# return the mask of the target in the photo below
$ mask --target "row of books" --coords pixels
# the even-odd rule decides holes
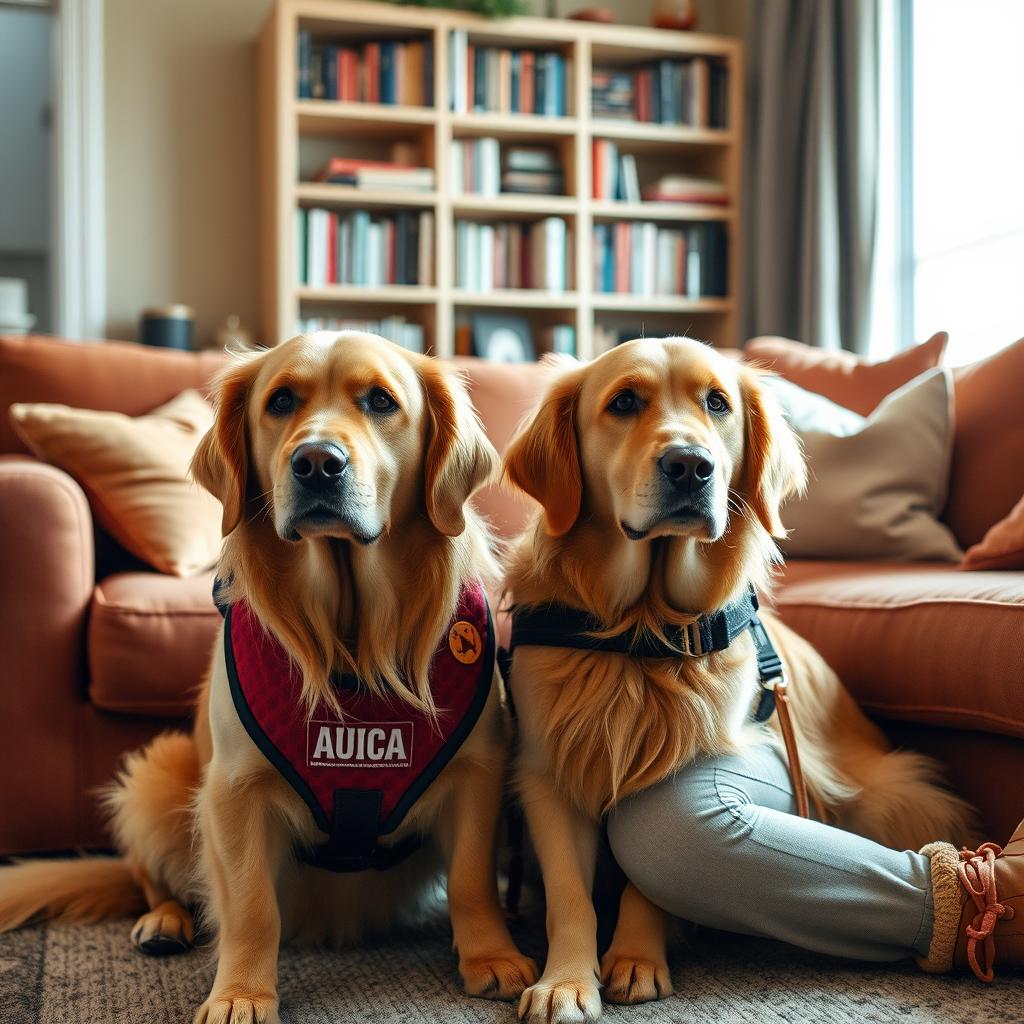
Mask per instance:
[[[630,202],[641,202],[641,194],[636,159],[633,154],[620,154],[615,143],[605,139],[594,139],[592,143],[592,198],[603,200],[620,200]]]
[[[663,124],[678,124],[699,127],[727,127],[728,73],[724,65],[704,57],[685,59],[666,59],[629,70],[593,70],[591,89],[591,109],[594,117],[626,119]]]
[[[406,285],[431,284],[433,271],[433,214],[428,211],[396,212],[378,216],[359,210],[344,214],[322,209],[301,209],[296,209],[295,224],[299,283],[317,287],[335,284],[375,287],[392,284]]]
[[[565,221],[557,217],[551,217],[532,223],[479,223],[462,220],[456,222],[456,287],[478,293],[507,288],[524,288],[563,293],[572,287],[568,255],[572,237]]]
[[[411,41],[384,40],[351,45],[315,44],[308,29],[298,32],[297,75],[297,94],[300,99],[319,99],[420,106],[433,105],[434,60],[432,41],[428,39]]]
[[[449,36],[449,87],[452,110],[456,113],[483,112],[535,114],[563,117],[567,112],[566,96],[567,68],[565,57],[557,52],[480,46],[470,43],[466,31],[456,30]]]
[[[424,353],[424,329],[422,324],[409,321],[401,316],[389,316],[377,320],[330,317],[320,317],[300,318],[297,323],[297,333],[309,333],[322,330],[333,331],[353,330],[379,335],[409,350]]]
[[[651,222],[617,222],[594,225],[594,281],[596,290],[605,293],[625,293],[637,295],[702,297],[727,295],[727,238],[724,225],[716,223],[690,225],[683,227],[665,227]]]
[[[494,197],[500,193],[515,193],[537,195],[563,195],[564,175],[556,154],[550,146],[506,146],[503,150],[497,138],[484,137],[475,139],[454,139],[451,143],[449,163],[450,177],[450,189],[453,195],[470,194]]]

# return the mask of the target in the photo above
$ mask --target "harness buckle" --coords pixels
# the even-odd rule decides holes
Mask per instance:
[[[699,622],[694,622],[687,625],[682,635],[685,636],[686,646],[685,654],[692,657],[699,657],[703,656],[705,652],[703,648],[700,626]]]

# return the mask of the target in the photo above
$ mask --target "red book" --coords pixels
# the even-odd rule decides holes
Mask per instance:
[[[365,102],[380,103],[379,81],[380,75],[380,43],[367,43],[365,50]]]
[[[686,246],[685,233],[679,230],[676,245],[676,257],[674,287],[675,293],[679,295],[686,295],[686,290],[685,286],[686,278]]]
[[[475,48],[472,44],[468,44],[466,49],[467,99],[467,112],[473,113],[475,107]]]
[[[337,253],[338,213],[332,212],[328,215],[327,246],[327,257],[326,280],[328,284],[337,284],[339,280],[338,276]]]
[[[412,165],[358,158],[338,157],[333,157],[313,177],[313,181],[327,181],[333,178],[351,175],[360,170],[368,170],[379,169],[393,171],[410,171],[419,169]]]
[[[385,277],[385,283],[394,284],[397,278],[396,267],[396,240],[395,223],[392,219],[384,222]]]
[[[534,87],[535,61],[535,54],[530,51],[523,51],[521,55],[520,78],[520,96],[519,109],[521,113],[533,114],[535,105]]]
[[[347,101],[359,101],[359,62],[357,52],[350,50],[342,50],[340,55],[342,62],[342,73],[340,79],[342,85],[343,97]]]
[[[603,189],[604,185],[603,178],[603,169],[604,165],[603,152],[607,140],[595,139],[592,142],[592,198],[599,199],[604,198]]]
[[[650,92],[651,86],[651,79],[649,69],[642,69],[635,73],[635,81],[634,90],[637,120],[641,122],[649,122],[651,118],[651,96]]]
[[[615,292],[620,293],[630,293],[631,254],[630,223],[617,221],[614,225],[615,282]]]

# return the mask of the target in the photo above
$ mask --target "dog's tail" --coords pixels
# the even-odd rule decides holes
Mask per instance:
[[[32,921],[48,919],[88,923],[100,920],[139,914],[145,910],[144,893],[134,879],[128,864],[121,858],[87,857],[83,858],[24,862],[0,868],[0,932],[10,931]]]
[[[895,849],[918,849],[927,843],[939,840],[960,844],[970,842],[977,830],[976,813],[969,804],[952,793],[945,787],[940,765],[929,756],[906,750],[892,750],[858,764],[855,771],[861,790],[854,805],[844,817],[843,826]]]

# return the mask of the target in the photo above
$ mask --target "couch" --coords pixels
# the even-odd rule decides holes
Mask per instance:
[[[224,357],[155,350],[120,343],[76,344],[41,338],[0,338],[0,649],[3,661],[0,748],[0,855],[110,845],[95,800],[95,789],[112,778],[121,756],[165,728],[187,727],[194,693],[209,658],[219,619],[211,600],[212,572],[185,579],[158,574],[136,561],[96,527],[83,491],[69,475],[30,456],[7,422],[6,410],[13,401],[44,401],[140,415],[189,387],[205,388]],[[1024,572],[966,572],[947,564],[874,564],[797,561],[786,566],[772,597],[779,615],[820,649],[856,697],[897,741],[933,753],[941,760],[954,787],[978,806],[993,837],[1001,840],[1024,812]],[[536,366],[504,367],[464,359],[476,405],[495,444],[501,450],[542,384]],[[515,533],[527,513],[527,502],[492,487],[479,502],[503,535]],[[973,508],[972,530],[982,529],[1000,517],[984,507],[985,495],[953,492],[949,507]]]

